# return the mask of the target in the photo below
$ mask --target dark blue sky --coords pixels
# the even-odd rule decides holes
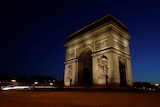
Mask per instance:
[[[64,44],[67,36],[80,28],[103,16],[109,12],[127,26],[128,30],[132,37],[130,41],[130,46],[132,61],[133,81],[147,81],[153,83],[160,82],[160,47],[160,33],[159,35],[160,27],[160,8],[158,0],[147,1],[145,0],[78,0],[1,0],[0,3],[0,51],[0,75],[15,76],[19,76],[23,75],[28,76],[35,75],[56,76],[59,81],[63,79],[64,68],[65,52]]]

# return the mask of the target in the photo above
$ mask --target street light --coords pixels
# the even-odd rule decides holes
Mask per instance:
[[[53,85],[53,83],[50,83],[50,85]]]
[[[160,85],[157,83],[154,85],[158,87]]]
[[[12,79],[11,82],[15,83],[17,81],[14,79]]]
[[[36,85],[39,83],[36,81],[33,83]]]

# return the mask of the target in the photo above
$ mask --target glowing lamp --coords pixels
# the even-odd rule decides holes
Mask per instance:
[[[11,82],[16,82],[16,80],[14,79],[12,79]]]
[[[53,83],[50,83],[50,85],[53,85]]]
[[[158,87],[160,85],[157,83],[154,85]]]
[[[38,84],[38,82],[34,82],[34,84]]]

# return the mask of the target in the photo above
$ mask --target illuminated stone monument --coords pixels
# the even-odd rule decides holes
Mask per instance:
[[[90,24],[75,32],[67,37],[67,41],[65,44],[66,52],[65,67],[64,78],[64,82],[65,86],[78,85],[99,85],[120,86],[131,86],[133,85],[132,78],[131,61],[129,45],[129,40],[131,37],[129,33],[127,31],[127,27],[114,17],[110,14],[107,14],[107,15],[97,20]]]

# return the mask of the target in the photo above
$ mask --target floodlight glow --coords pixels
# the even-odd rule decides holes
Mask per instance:
[[[53,85],[53,83],[50,83],[50,85]]]
[[[38,82],[34,82],[34,84],[38,84]]]
[[[158,82],[157,84],[156,82],[155,86],[159,86]]]
[[[16,80],[14,79],[12,80],[10,81],[12,82],[16,82]]]

